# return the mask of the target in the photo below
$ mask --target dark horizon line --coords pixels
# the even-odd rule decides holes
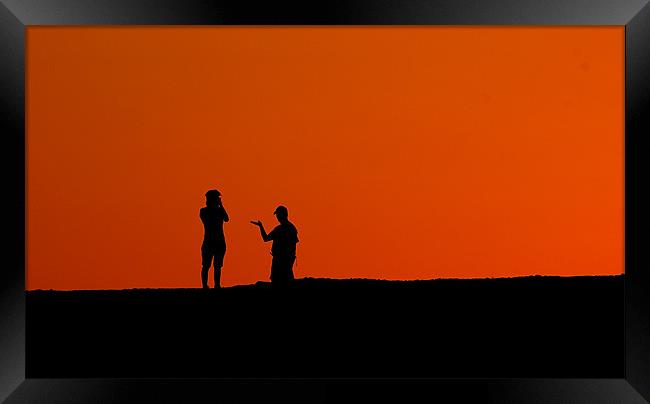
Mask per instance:
[[[625,273],[610,275],[571,275],[567,276],[559,275],[539,275],[541,274],[507,277],[460,278],[437,278],[425,279],[397,280],[370,278],[318,278],[310,277],[296,278],[295,281],[299,283],[306,280],[311,281],[332,281],[336,282],[357,281],[366,281],[390,283],[408,283],[425,282],[448,281],[469,281],[492,280],[520,280],[531,278],[564,278],[562,279],[590,278],[623,277]],[[112,289],[26,289],[25,292],[74,292],[97,291],[133,291],[156,290],[202,290],[202,287],[156,288],[151,288],[144,287],[140,288]],[[220,289],[229,289],[245,287],[253,287],[262,284],[267,285],[271,285],[271,281],[256,281],[258,282],[247,284],[241,284],[224,287]]]

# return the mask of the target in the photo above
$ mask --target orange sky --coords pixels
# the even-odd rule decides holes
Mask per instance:
[[[269,230],[276,224],[272,211],[279,203],[285,204],[299,233],[297,277],[413,279],[547,275],[622,274],[623,268],[624,27],[223,27],[27,27],[27,289],[108,289],[200,286],[200,247],[203,229],[198,216],[207,189],[218,188],[232,220],[224,226],[228,245],[222,280],[224,286],[268,280],[271,255],[250,220],[261,219]]]

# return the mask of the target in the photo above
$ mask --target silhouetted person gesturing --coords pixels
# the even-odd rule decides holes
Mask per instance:
[[[274,212],[280,224],[267,234],[261,221],[251,221],[251,223],[259,227],[262,238],[264,242],[273,241],[271,252],[272,256],[271,274],[270,276],[272,284],[277,285],[285,285],[294,279],[294,276],[292,268],[296,257],[296,244],[298,243],[297,230],[295,226],[288,220],[288,211],[286,207],[282,206],[278,206]]]
[[[215,190],[209,190],[206,194],[206,207],[200,208],[200,217],[204,227],[204,239],[201,247],[202,259],[202,269],[201,273],[202,287],[208,289],[208,273],[214,259],[214,288],[220,288],[220,284],[221,270],[226,250],[226,245],[223,227],[223,223],[229,221],[228,215],[221,201],[221,195],[219,191]]]

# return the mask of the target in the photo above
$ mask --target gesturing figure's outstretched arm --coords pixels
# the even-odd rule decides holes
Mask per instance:
[[[264,242],[267,242],[271,240],[271,237],[267,234],[261,221],[257,220],[259,221],[251,221],[251,223],[259,227],[260,231],[260,233]]]

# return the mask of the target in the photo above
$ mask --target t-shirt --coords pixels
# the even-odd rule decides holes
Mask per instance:
[[[223,228],[223,224],[226,217],[226,213],[223,207],[204,207],[200,209],[200,217],[204,227],[204,242],[225,242],[225,238]]]
[[[268,235],[270,240],[273,240],[271,252],[273,256],[281,256],[294,257],[296,253],[296,245],[298,242],[297,229],[292,223],[287,221],[275,227]]]

